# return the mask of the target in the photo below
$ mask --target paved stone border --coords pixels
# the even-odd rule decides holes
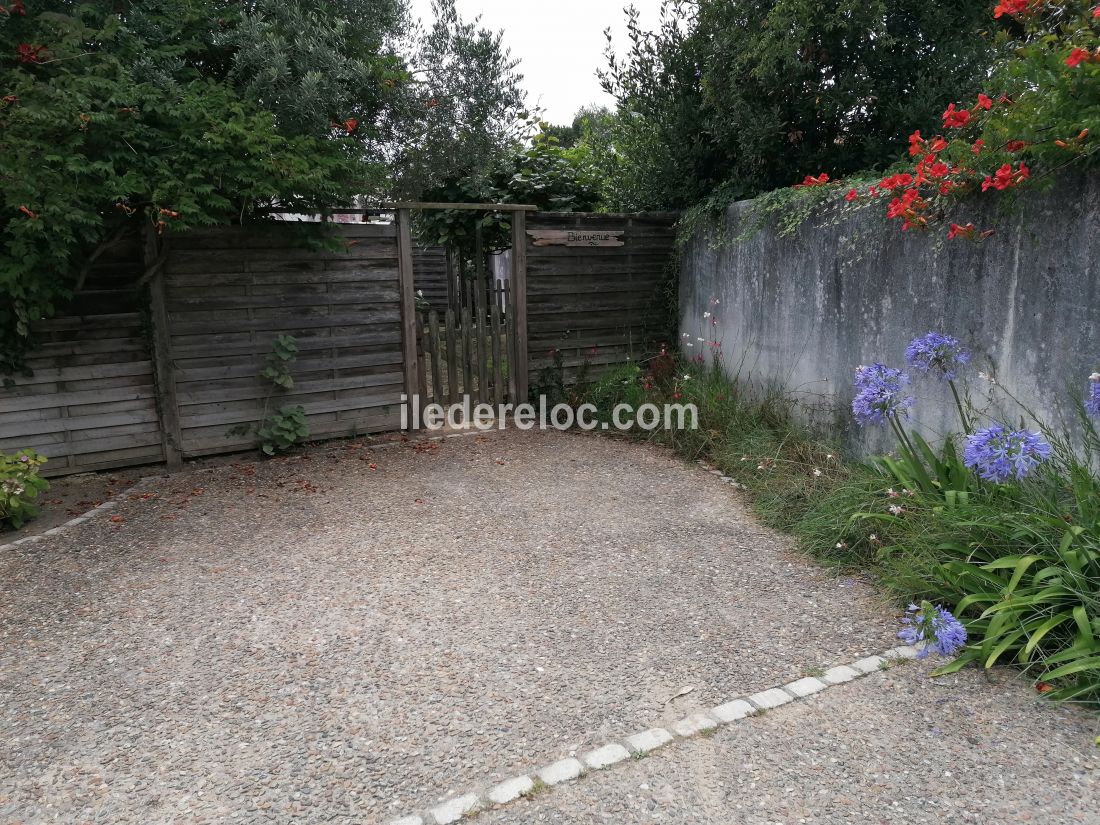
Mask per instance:
[[[721,704],[705,712],[694,713],[670,725],[668,729],[657,727],[627,736],[620,741],[610,742],[574,758],[563,759],[524,775],[514,777],[485,790],[476,790],[448,799],[425,811],[394,820],[388,825],[449,825],[488,809],[500,807],[553,786],[576,780],[589,773],[607,769],[632,757],[640,758],[679,739],[687,739],[706,734],[786,704],[806,699],[831,687],[848,682],[889,667],[894,663],[918,657],[919,649],[913,646],[898,646],[878,655],[864,658],[847,665],[840,665],[823,671],[821,676],[808,676]]]
[[[38,543],[88,521],[113,509],[121,502],[134,493],[144,489],[155,482],[165,479],[166,475],[160,474],[141,477],[137,482],[88,511],[66,522],[37,534],[25,537],[9,542],[0,545],[0,551],[18,546]]]

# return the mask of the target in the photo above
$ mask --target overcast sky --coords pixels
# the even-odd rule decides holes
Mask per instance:
[[[481,14],[483,27],[504,31],[504,43],[521,62],[517,70],[524,75],[529,105],[540,105],[545,111],[544,117],[552,123],[569,124],[578,108],[591,103],[611,104],[610,98],[603,93],[595,76],[595,69],[604,67],[604,29],[612,27],[619,53],[625,50],[626,39],[624,7],[629,0],[456,0],[456,6],[465,21]],[[647,28],[654,28],[658,20],[660,0],[633,0]],[[427,23],[431,18],[431,0],[411,0],[412,12]]]

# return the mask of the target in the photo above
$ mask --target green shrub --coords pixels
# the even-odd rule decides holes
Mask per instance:
[[[308,437],[310,432],[304,408],[300,406],[283,407],[267,416],[257,430],[261,451],[269,456],[288,450],[296,444]]]
[[[49,485],[47,481],[39,476],[39,468],[48,460],[31,449],[25,449],[11,455],[0,452],[0,526],[19,528],[28,520],[34,517],[38,512],[35,501],[40,493],[48,489]]]

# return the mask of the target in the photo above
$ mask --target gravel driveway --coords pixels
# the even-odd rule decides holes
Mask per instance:
[[[836,578],[791,551],[788,540],[757,525],[729,486],[661,451],[589,435],[511,432],[366,451],[355,446],[270,462],[238,464],[176,474],[107,514],[40,543],[0,552],[0,822],[382,822],[590,746],[895,644],[896,617],[860,582]],[[770,738],[768,759],[806,759],[806,735]],[[561,813],[570,822],[649,822],[599,814]],[[895,708],[886,705],[862,720],[864,726],[891,727]],[[940,698],[925,685],[912,701],[917,708]],[[727,821],[676,815],[665,821]],[[528,821],[513,811],[498,821]]]
[[[1069,708],[1036,703],[1032,688],[1004,672],[991,684],[979,670],[969,670],[933,681],[928,678],[938,661],[911,662],[721,729],[713,737],[688,740],[639,761],[629,763],[484,816],[478,825],[652,825],[757,825],[777,823],[912,825],[945,823],[1067,825],[1096,825],[1100,820],[1100,751],[1093,744],[1097,720]]]

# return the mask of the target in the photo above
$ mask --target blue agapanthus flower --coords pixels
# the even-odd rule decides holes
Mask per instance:
[[[925,335],[912,341],[906,351],[906,360],[910,367],[921,372],[937,374],[946,380],[953,380],[957,377],[960,367],[970,362],[971,355],[955,337],[935,332],[930,332]]]
[[[857,393],[852,405],[853,414],[860,424],[884,424],[898,415],[905,414],[914,401],[912,397],[903,394],[904,387],[910,382],[908,376],[900,370],[888,367],[880,363],[869,366],[861,366],[856,370],[854,384]]]
[[[964,451],[964,464],[976,471],[981,478],[998,483],[1004,483],[1011,479],[1022,479],[1041,463],[1051,457],[1052,449],[1039,433],[1023,430],[1010,430],[1004,426],[996,425],[978,431],[968,437]]]
[[[1090,378],[1089,393],[1085,400],[1085,407],[1090,416],[1100,417],[1100,372],[1091,374]]]
[[[920,606],[910,605],[902,621],[903,627],[897,636],[910,645],[924,643],[918,653],[918,658],[926,658],[933,650],[946,657],[951,656],[963,648],[967,641],[967,633],[960,621],[941,605],[934,606],[925,600]]]

